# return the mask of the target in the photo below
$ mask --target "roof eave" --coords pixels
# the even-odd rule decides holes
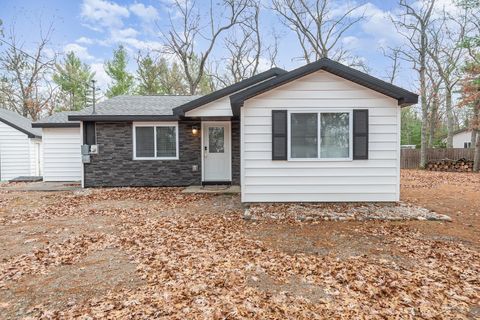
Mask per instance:
[[[66,123],[44,123],[38,122],[36,123],[32,123],[32,127],[35,128],[69,128],[80,127],[80,125],[81,124],[72,122]]]
[[[113,121],[117,121],[121,122],[126,121],[175,121],[179,120],[179,117],[175,115],[72,115],[68,116],[68,121],[95,121],[100,122]]]
[[[28,138],[34,138],[41,139],[42,137],[38,135],[28,131],[23,128],[20,127],[9,121],[2,118],[0,118],[0,121],[13,128],[27,135]]]

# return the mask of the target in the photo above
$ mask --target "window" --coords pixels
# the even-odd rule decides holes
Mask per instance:
[[[334,112],[312,113],[303,112],[301,113],[290,113],[290,128],[289,132],[290,150],[290,159],[318,159],[341,160],[351,160],[351,137],[352,133],[351,116],[351,112]]]
[[[471,148],[471,142],[464,142],[464,148]]]
[[[133,127],[134,149],[134,159],[138,160],[163,159],[178,159],[178,127],[177,123],[134,123]]]

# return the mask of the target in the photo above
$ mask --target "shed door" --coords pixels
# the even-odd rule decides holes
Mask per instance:
[[[230,131],[230,122],[213,122],[211,123],[204,123],[203,128],[203,155],[204,159],[203,164],[203,180],[207,182],[212,182],[216,181],[220,182],[231,181],[231,154],[230,150],[231,146]]]

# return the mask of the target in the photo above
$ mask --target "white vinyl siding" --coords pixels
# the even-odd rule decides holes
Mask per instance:
[[[209,103],[185,113],[185,116],[190,117],[212,117],[216,116],[221,117],[230,117],[233,115],[230,103],[230,98],[231,97],[227,96]]]
[[[81,143],[80,134],[80,128],[43,128],[43,173],[44,181],[81,181],[81,151],[80,147]]]
[[[318,71],[246,101],[241,111],[241,127],[242,151],[241,162],[242,202],[339,201],[399,201],[400,149],[400,109],[396,100],[326,72]],[[317,161],[309,159],[304,161],[297,159],[293,161],[272,160],[271,121],[272,110],[287,110],[291,113],[296,111],[305,112],[330,112],[334,110],[342,111],[355,109],[369,109],[369,160],[331,161],[324,159]]]
[[[471,131],[464,131],[453,135],[453,148],[464,148],[465,142],[470,143],[471,143]]]
[[[32,143],[30,138],[24,133],[0,121],[0,181],[9,180],[21,176],[31,176],[34,172],[34,168],[32,168],[31,147]]]

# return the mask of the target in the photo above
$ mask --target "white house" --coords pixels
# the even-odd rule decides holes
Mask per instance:
[[[80,128],[79,122],[72,121],[68,121],[68,116],[76,112],[60,112],[39,120],[31,125],[42,132],[43,142],[43,181],[81,181],[82,174],[81,167],[81,156],[80,147],[81,143]]]
[[[0,109],[0,181],[10,180],[19,177],[42,176],[42,134],[41,130],[32,128],[30,120],[14,112],[4,109]]]
[[[462,129],[455,132],[454,131],[453,138],[453,148],[470,148],[471,146],[472,132],[470,129]]]
[[[288,72],[275,68],[204,96],[118,96],[100,103],[95,113],[88,108],[59,119],[46,119],[34,125],[43,127],[45,149],[45,177],[56,175],[58,179],[81,177],[83,187],[160,186],[178,186],[216,184],[240,184],[242,202],[287,202],[398,201],[400,197],[400,108],[417,103],[418,95],[336,62],[325,58]],[[93,146],[80,164],[80,145]]]

